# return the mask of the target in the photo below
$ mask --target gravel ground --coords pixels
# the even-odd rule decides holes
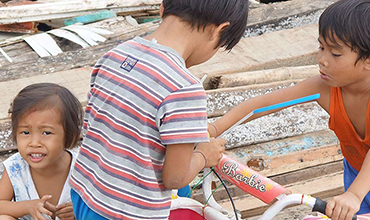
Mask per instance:
[[[286,208],[281,211],[275,216],[274,220],[299,220],[303,219],[306,215],[314,215],[316,214],[311,212],[312,208],[302,205],[297,205],[299,206],[294,206]],[[255,217],[245,218],[242,220],[260,220],[258,219],[262,216],[253,216]],[[323,199],[323,200],[328,201],[332,198],[325,198],[327,199]]]
[[[278,213],[278,215],[273,219],[280,220],[301,220],[305,215],[310,214],[311,214],[311,208],[302,205],[300,206],[296,206],[287,208]],[[260,220],[258,219],[262,216],[256,216],[252,217],[243,219],[244,220]]]

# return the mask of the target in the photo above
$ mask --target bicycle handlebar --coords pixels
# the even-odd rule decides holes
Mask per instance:
[[[325,215],[326,215],[326,210],[327,202],[320,199],[321,198],[316,198],[316,199],[313,209],[312,207],[312,211],[317,211]],[[356,220],[357,219],[357,215],[355,213],[354,216],[353,215],[352,220]]]
[[[312,212],[317,211],[325,215],[325,213],[327,202],[324,201],[319,198],[315,198],[311,196],[303,194],[291,194],[289,195],[285,195],[279,196],[277,201],[268,208],[259,219],[260,220],[271,220],[283,209],[288,206],[292,205],[296,205],[300,204],[305,205],[312,208]],[[354,215],[352,219],[352,220],[356,220],[358,215]]]

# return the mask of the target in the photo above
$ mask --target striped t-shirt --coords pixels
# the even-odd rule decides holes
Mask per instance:
[[[137,37],[118,46],[103,56],[94,67],[84,121],[84,139],[70,181],[72,187],[92,210],[109,219],[167,219],[169,214],[171,191],[165,188],[162,179],[162,174],[166,145],[185,143],[207,142],[206,94],[198,79],[189,72],[182,57],[174,50],[151,41]]]

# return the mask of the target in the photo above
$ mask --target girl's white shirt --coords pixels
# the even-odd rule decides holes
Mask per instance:
[[[7,172],[12,185],[15,197],[14,196],[13,201],[19,202],[20,201],[25,201],[37,199],[40,199],[34,184],[33,181],[28,163],[23,159],[19,153],[16,153],[9,158],[3,162],[5,168]],[[67,151],[72,155],[72,161],[70,166],[70,170],[62,191],[61,195],[58,202],[58,205],[71,201],[70,194],[71,187],[68,182],[69,178],[75,162],[77,153],[71,151]],[[17,219],[28,220],[34,220],[30,215],[27,215]],[[60,220],[57,217],[56,220]]]

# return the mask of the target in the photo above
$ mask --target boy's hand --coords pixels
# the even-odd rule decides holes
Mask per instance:
[[[64,220],[74,220],[75,218],[73,211],[73,209],[72,202],[68,202],[56,206],[57,212],[56,210],[56,215],[59,219]]]
[[[216,139],[214,138],[210,138],[210,142],[208,143],[201,143],[197,146],[196,150],[203,152],[207,160],[206,168],[207,167],[213,167],[217,165],[222,157],[223,152],[225,151],[225,147],[224,146],[226,142],[227,141],[223,138]]]
[[[56,210],[55,206],[54,206],[47,202],[52,196],[50,195],[44,195],[41,199],[31,200],[28,206],[28,213],[32,216],[34,220],[48,220],[52,219],[53,212],[57,211]]]
[[[330,201],[328,203],[326,209],[326,215],[332,219],[333,220],[352,220],[353,215],[359,210],[361,202],[352,192],[348,191],[347,191],[341,195],[335,197]]]

